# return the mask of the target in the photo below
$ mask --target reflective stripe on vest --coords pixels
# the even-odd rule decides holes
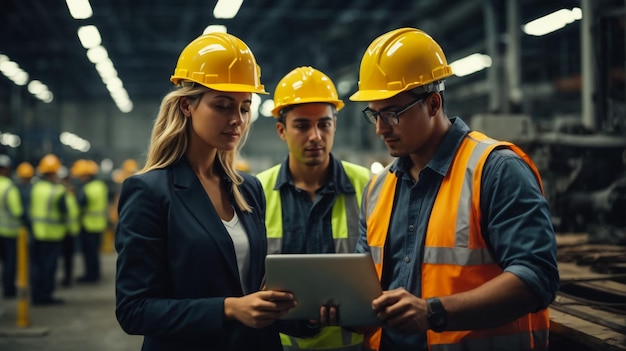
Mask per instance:
[[[83,189],[87,202],[83,209],[82,218],[82,225],[85,230],[89,232],[103,232],[106,230],[108,223],[107,213],[108,199],[108,190],[106,184],[101,180],[93,180],[87,183],[86,183]]]
[[[362,167],[357,167],[345,161],[341,161],[345,172],[355,188],[355,194],[337,196],[333,205],[331,222],[333,239],[336,253],[349,253],[354,252],[359,235],[358,220],[363,188],[370,173],[365,174]],[[282,207],[280,195],[280,191],[274,189],[281,165],[280,164],[256,175],[262,184],[266,199],[266,219],[268,244],[268,254],[276,254],[281,252],[283,227],[282,226]]]
[[[45,181],[40,181],[33,185],[31,199],[31,209],[30,213],[33,233],[34,238],[38,240],[49,241],[58,241],[62,240],[66,233],[67,229],[64,217],[58,206],[58,202],[65,193],[65,188],[61,185],[55,184]]]
[[[328,327],[321,328],[320,332],[313,337],[309,338],[297,338],[284,334],[280,334],[281,342],[283,346],[283,351],[308,350],[321,350],[344,351],[358,351],[362,350],[363,335],[357,333],[353,333],[343,328],[336,326],[330,326]],[[334,345],[344,345],[342,346],[332,346]]]
[[[20,210],[22,204],[16,202],[19,201],[19,190],[14,185],[10,179],[0,176],[0,236],[5,237],[14,238],[18,236],[21,223],[19,216],[23,215]],[[10,196],[11,192],[18,192],[13,194],[14,198]],[[15,201],[11,201],[12,198]]]
[[[478,132],[471,132],[462,142],[440,187],[429,220],[426,235],[422,268],[422,297],[444,296],[473,289],[501,274],[502,270],[494,260],[484,241],[480,225],[480,193],[483,166],[489,154],[497,147],[509,148],[522,158],[532,169],[541,188],[540,176],[532,161],[515,145],[504,142],[497,142]],[[427,332],[430,349],[438,351],[495,350],[504,344],[506,350],[547,349],[549,324],[548,311],[544,310],[526,315],[510,323],[491,329],[469,331]],[[379,279],[382,273],[383,249],[390,221],[397,178],[386,170],[370,184],[366,200],[367,210],[368,242],[373,252],[381,252],[376,263]],[[380,338],[379,333],[368,338],[365,345],[373,350],[378,349]]]

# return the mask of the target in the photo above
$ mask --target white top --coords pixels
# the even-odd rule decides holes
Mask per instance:
[[[245,229],[239,220],[237,213],[234,210],[234,217],[229,221],[222,220],[223,223],[232,239],[236,255],[240,280],[243,292],[245,293],[249,292],[248,287],[245,282],[247,282],[248,274],[250,249],[249,242]]]

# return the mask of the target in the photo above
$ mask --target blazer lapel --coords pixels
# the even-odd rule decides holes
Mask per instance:
[[[236,277],[239,277],[235,253],[233,244],[229,234],[223,225],[220,218],[208,196],[184,156],[180,161],[175,164],[172,169],[172,174],[174,187],[173,191],[180,201],[202,226],[220,249],[227,262],[232,274]]]

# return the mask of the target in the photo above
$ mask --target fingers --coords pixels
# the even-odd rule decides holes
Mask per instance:
[[[320,319],[318,323],[324,326],[331,325],[338,325],[339,321],[339,310],[337,306],[331,305],[321,305],[320,308]]]
[[[392,305],[398,302],[407,291],[402,288],[386,291],[385,291],[377,298],[372,301],[372,307],[375,311],[383,308],[389,305]]]

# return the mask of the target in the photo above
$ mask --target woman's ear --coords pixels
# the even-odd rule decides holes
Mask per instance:
[[[179,106],[180,109],[186,118],[191,116],[190,105],[189,101],[186,97],[182,97],[180,101]]]

